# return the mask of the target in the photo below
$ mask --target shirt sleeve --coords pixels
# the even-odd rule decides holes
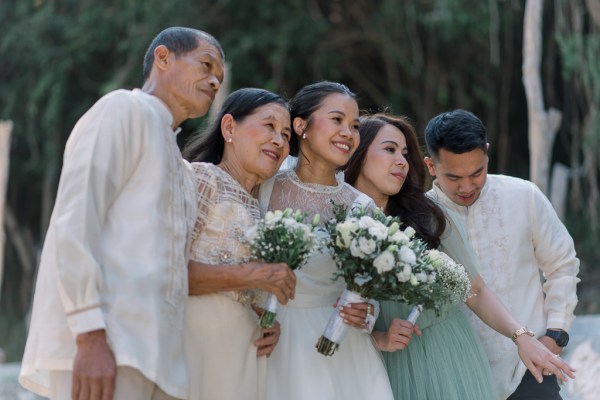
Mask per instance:
[[[100,294],[104,285],[102,270],[111,266],[101,264],[99,255],[104,225],[111,205],[119,195],[138,162],[143,144],[142,125],[143,118],[136,118],[137,108],[129,96],[120,91],[106,96],[98,101],[77,123],[67,143],[53,217],[52,227],[56,236],[58,288],[70,328],[74,335],[98,329],[105,329],[106,325],[100,306],[101,299]]]
[[[531,204],[532,216],[532,238],[535,256],[543,273],[545,280],[543,287],[545,294],[545,310],[547,314],[547,327],[568,330],[574,318],[573,312],[577,303],[576,284],[580,281],[577,277],[580,262],[576,255],[573,241],[566,228],[559,218],[550,202],[546,197],[536,186],[532,184]]]

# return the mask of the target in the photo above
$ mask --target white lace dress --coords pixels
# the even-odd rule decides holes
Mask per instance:
[[[186,308],[185,347],[190,383],[190,400],[264,400],[266,357],[257,357],[254,342],[259,337],[258,318],[249,305],[254,299],[254,292],[229,292],[189,297]],[[198,208],[192,242],[191,259],[209,264],[232,264],[247,261],[250,252],[247,244],[243,240],[246,230],[255,224],[259,216],[258,202],[243,187],[221,168],[209,163],[192,163],[197,179]]]
[[[267,362],[267,400],[305,400],[309,399],[330,400],[363,400],[368,399],[387,400],[393,398],[386,371],[379,353],[374,347],[370,335],[351,327],[337,352],[332,356],[325,356],[317,352],[315,344],[322,334],[333,308],[334,303],[345,287],[344,281],[339,280],[334,282],[330,279],[336,267],[331,255],[325,250],[312,256],[302,268],[296,271],[297,280],[295,299],[279,309],[277,318],[281,326],[281,337],[277,346]],[[320,213],[322,221],[333,217],[330,199],[339,204],[351,205],[362,193],[344,183],[340,173],[337,187],[302,183],[293,170],[285,170],[262,185],[259,198],[262,212],[288,208],[301,209],[311,214]]]

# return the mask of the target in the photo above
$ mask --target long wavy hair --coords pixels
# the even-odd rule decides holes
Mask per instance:
[[[446,221],[443,211],[430,199],[425,194],[427,179],[427,175],[422,153],[420,149],[414,128],[407,118],[402,116],[396,116],[385,113],[379,113],[368,116],[361,117],[359,130],[360,136],[360,144],[345,168],[345,181],[354,186],[365,162],[367,151],[381,129],[388,124],[397,128],[404,134],[408,151],[406,158],[409,165],[409,171],[400,191],[389,197],[385,210],[386,214],[399,217],[403,223],[403,227],[411,226],[416,231],[417,235],[427,243],[430,248],[437,248],[440,244],[440,237],[446,228]]]

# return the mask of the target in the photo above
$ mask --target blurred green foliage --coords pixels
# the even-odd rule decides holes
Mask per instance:
[[[373,111],[385,109],[411,117],[420,133],[429,119],[441,111],[459,107],[472,110],[486,122],[491,146],[491,171],[526,177],[528,173],[527,111],[521,76],[524,1],[518,0],[353,0],[263,0],[259,2],[240,0],[103,0],[5,0],[0,3],[0,118],[14,121],[7,202],[31,255],[39,253],[54,201],[64,145],[75,122],[99,97],[114,89],[140,87],[143,54],[153,37],[161,30],[174,24],[207,30],[221,41],[231,68],[231,89],[247,86],[264,87],[290,97],[304,84],[324,79],[341,81],[359,94],[361,108]],[[555,147],[555,157],[575,170],[585,163],[584,145],[598,153],[600,132],[600,62],[599,28],[585,11],[585,0],[545,2],[544,27],[544,88],[546,104],[563,111],[563,122]],[[579,224],[569,227],[582,251],[582,269],[592,270],[600,261],[600,253],[592,246],[599,240],[590,223],[589,208],[598,208],[598,202],[587,203],[600,167],[592,165],[596,177],[586,181],[589,174],[573,174],[578,196],[571,197],[569,219]],[[35,270],[25,268],[11,237],[6,242],[5,270],[0,309],[6,315],[22,315],[28,310]],[[594,110],[596,128],[583,133],[584,120]],[[184,125],[183,139],[202,124],[202,120]],[[581,12],[582,25],[575,27],[576,13]]]

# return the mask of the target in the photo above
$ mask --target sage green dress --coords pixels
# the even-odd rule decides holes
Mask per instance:
[[[382,353],[394,395],[395,400],[480,400],[497,399],[488,361],[477,336],[466,317],[460,309],[461,304],[453,304],[442,309],[439,318],[432,310],[424,310],[416,322],[422,331],[422,336],[413,335],[407,349]],[[464,265],[472,279],[477,273],[478,261],[472,249],[466,242],[461,229],[454,222],[455,216],[447,215],[448,228],[442,238],[441,250],[445,252],[456,261]],[[393,318],[406,319],[413,306],[393,301],[382,301],[380,314],[374,330],[386,331]]]

